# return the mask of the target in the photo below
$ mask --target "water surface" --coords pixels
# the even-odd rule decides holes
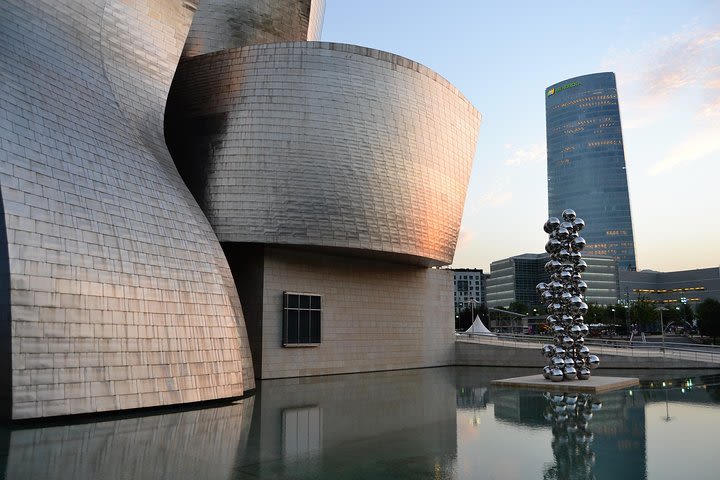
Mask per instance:
[[[713,455],[714,439],[720,430],[720,377],[705,371],[598,371],[604,375],[641,376],[643,386],[594,396],[549,394],[543,392],[490,387],[490,380],[537,373],[533,370],[472,367],[442,368],[267,381],[261,382],[257,394],[227,406],[70,425],[0,431],[0,471],[9,479],[381,479],[623,479],[718,478],[720,455]]]

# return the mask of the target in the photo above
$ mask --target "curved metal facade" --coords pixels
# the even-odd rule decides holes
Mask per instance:
[[[326,0],[203,0],[193,21],[183,53],[183,57],[190,57],[212,52],[251,45],[277,42],[319,40],[321,34]]]
[[[572,78],[548,87],[546,98],[548,192],[549,216],[558,216],[566,208],[573,208],[588,224],[581,234],[587,242],[584,253],[596,256],[609,256],[617,259],[619,270],[636,270],[636,264],[633,233],[617,90],[614,73],[606,72]]]
[[[181,172],[208,217],[220,241],[351,249],[421,265],[450,264],[454,254],[480,119],[479,113],[457,90],[436,73],[415,62],[393,54],[356,46],[316,42],[302,42],[251,46],[192,58],[182,61],[168,104],[168,141]]]
[[[11,324],[10,352],[11,360],[11,418],[20,419],[174,404],[238,396],[255,385],[242,312],[229,268],[209,223],[182,181],[165,146],[162,129],[165,100],[196,6],[193,1],[169,0],[64,0],[36,3],[8,0],[0,4],[0,76],[4,79],[0,97],[0,184],[7,241]]]

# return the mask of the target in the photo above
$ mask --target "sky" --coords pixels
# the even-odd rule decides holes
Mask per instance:
[[[359,45],[395,53],[426,65],[454,84],[483,115],[453,267],[489,269],[490,262],[518,254],[543,252],[547,237],[541,228],[548,216],[544,93],[547,86],[575,76],[607,71],[616,73],[638,269],[670,271],[720,266],[720,0],[631,0],[561,2],[473,0],[327,0],[322,40]]]

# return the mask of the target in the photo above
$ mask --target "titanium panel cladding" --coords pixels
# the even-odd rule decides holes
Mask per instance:
[[[319,40],[321,34],[326,0],[203,0],[200,4],[192,24],[182,57],[190,57],[212,52],[251,45],[277,42]]]
[[[165,99],[196,7],[192,0],[59,0],[51,2],[4,1],[0,3],[0,76],[4,80],[0,95],[0,184],[7,238],[10,291],[12,386],[12,420],[173,404],[237,396],[255,385],[240,304],[226,260],[210,226],[176,170],[162,137]]]
[[[434,72],[413,61],[392,54],[357,46],[316,42],[299,42],[245,47],[187,59],[181,62],[168,104],[167,125],[168,142],[182,174],[202,206],[221,242],[238,242],[342,248],[387,254],[421,265],[451,264],[455,249],[481,115],[455,88]]]
[[[584,253],[596,256],[610,256],[616,259],[620,270],[636,270],[636,265],[632,224],[617,89],[614,73],[597,73],[569,79],[551,86],[546,91],[548,194],[549,215],[558,216],[565,208],[572,208],[586,221],[587,226],[581,234],[588,241]]]

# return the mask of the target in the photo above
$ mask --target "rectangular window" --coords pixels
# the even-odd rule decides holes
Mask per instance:
[[[321,296],[319,295],[288,292],[283,292],[283,346],[318,345],[321,341]]]

